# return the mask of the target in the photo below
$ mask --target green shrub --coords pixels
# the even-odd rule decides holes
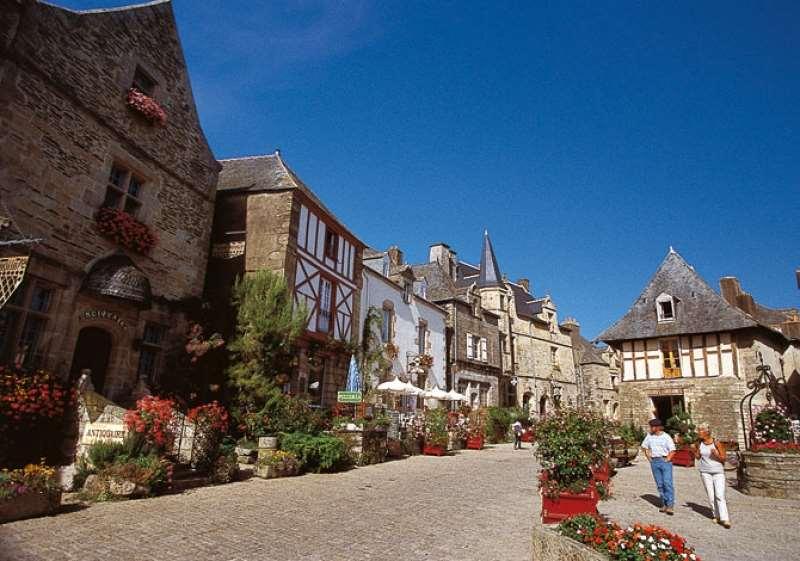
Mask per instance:
[[[426,411],[425,418],[425,439],[426,445],[439,446],[446,448],[448,444],[448,420],[446,410],[442,408],[437,408]]]
[[[317,473],[324,472],[334,472],[345,468],[349,465],[351,460],[346,443],[342,440],[336,437],[328,435],[313,435],[297,432],[280,435],[280,449],[295,454],[304,470]]]
[[[116,463],[120,460],[128,457],[129,448],[124,443],[105,441],[98,441],[91,445],[87,453],[88,460],[93,469],[98,471]]]
[[[678,445],[683,444],[687,445],[696,442],[698,438],[693,421],[690,414],[679,407],[673,416],[667,420],[665,429],[675,440]]]
[[[486,425],[485,433],[487,440],[491,443],[501,443],[510,441],[510,429],[512,424],[517,420],[525,424],[529,423],[528,417],[524,410],[516,407],[506,408],[493,406],[486,409]]]
[[[766,408],[758,413],[755,419],[754,428],[754,435],[756,440],[763,442],[790,442],[792,438],[791,425],[789,420],[783,412],[783,411],[777,408]]]
[[[254,439],[264,436],[272,436],[282,433],[289,433],[298,432],[310,434],[318,434],[329,428],[331,424],[327,416],[327,412],[311,407],[306,400],[281,394],[277,394],[268,400],[260,411],[243,415],[247,437]]]
[[[619,436],[625,443],[627,445],[631,446],[640,444],[646,436],[646,432],[643,427],[637,425],[632,422],[621,425],[617,430]]]

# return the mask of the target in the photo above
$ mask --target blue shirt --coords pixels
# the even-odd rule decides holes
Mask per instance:
[[[671,452],[676,450],[674,442],[671,436],[667,432],[663,432],[660,434],[648,434],[643,441],[641,445],[642,448],[650,450],[651,456],[653,458],[664,458]]]

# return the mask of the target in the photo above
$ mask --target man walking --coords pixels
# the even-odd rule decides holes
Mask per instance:
[[[645,438],[641,445],[650,463],[653,476],[663,505],[659,510],[669,515],[674,515],[674,495],[672,459],[675,453],[676,448],[672,437],[663,430],[663,422],[659,419],[654,419],[649,422],[651,432]]]
[[[522,449],[521,441],[523,428],[521,422],[517,419],[512,425],[512,429],[514,433],[514,450]]]

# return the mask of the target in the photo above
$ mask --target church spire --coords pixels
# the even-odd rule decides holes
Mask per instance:
[[[484,233],[480,264],[480,272],[478,284],[480,287],[499,286],[503,285],[502,277],[496,257],[489,236],[488,230],[485,230]]]

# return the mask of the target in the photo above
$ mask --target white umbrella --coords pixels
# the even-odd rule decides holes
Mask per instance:
[[[434,388],[425,392],[424,397],[429,398],[440,400],[448,400],[448,392],[441,390],[438,386],[434,386]]]
[[[406,392],[407,394],[416,396],[425,393],[424,390],[421,389],[415,386],[409,382],[405,382],[405,386],[407,390]]]
[[[451,390],[445,394],[448,397],[444,398],[453,401],[466,401],[467,397],[464,395],[459,393],[454,390]]]
[[[396,375],[394,379],[388,382],[383,382],[377,386],[377,390],[384,391],[389,391],[395,393],[399,393],[403,394],[408,393],[408,387],[405,382],[400,381]]]

